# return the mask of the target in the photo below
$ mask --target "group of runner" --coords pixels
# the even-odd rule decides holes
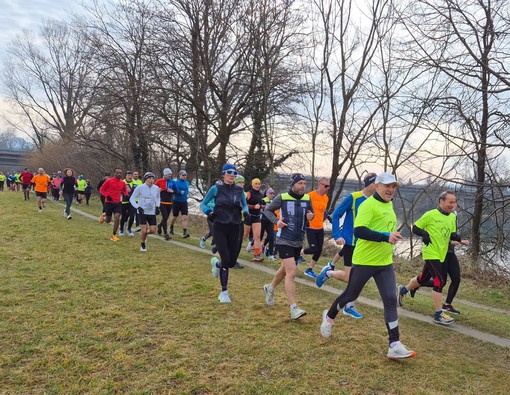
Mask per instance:
[[[271,282],[262,286],[267,306],[275,306],[275,289],[283,282],[292,320],[298,320],[307,313],[297,305],[295,278],[301,253],[313,255],[304,274],[314,279],[319,289],[330,277],[344,282],[348,285],[327,310],[323,311],[320,332],[326,338],[331,336],[333,324],[339,312],[357,319],[364,317],[356,309],[354,303],[369,279],[374,278],[384,305],[384,316],[389,338],[388,358],[412,358],[417,354],[400,343],[397,305],[403,306],[407,295],[414,297],[416,291],[423,286],[433,287],[434,323],[448,326],[456,320],[449,315],[461,313],[451,305],[460,284],[460,267],[454,250],[455,244],[470,245],[457,233],[456,220],[457,197],[453,191],[445,191],[439,196],[438,207],[425,213],[413,226],[412,232],[422,238],[423,271],[406,285],[397,286],[393,264],[393,247],[403,237],[397,230],[397,220],[392,201],[399,185],[395,176],[389,173],[369,174],[364,178],[364,188],[345,197],[331,215],[327,212],[329,179],[319,178],[317,189],[306,194],[306,177],[300,173],[293,174],[287,191],[276,195],[272,187],[261,193],[261,180],[256,178],[251,181],[251,190],[244,192],[245,181],[233,164],[224,164],[221,178],[215,181],[206,194],[200,206],[208,221],[209,233],[199,240],[203,247],[208,236],[212,237],[213,253],[219,253],[219,259],[215,256],[210,260],[212,276],[220,279],[221,291],[218,298],[221,303],[231,303],[228,287],[230,269],[240,265],[237,261],[243,240],[252,237],[248,244],[253,248],[255,261],[261,261],[264,231],[267,235],[270,256],[279,255],[281,263]],[[98,186],[103,204],[103,212],[99,219],[99,223],[114,221],[111,241],[118,241],[123,234],[134,236],[132,227],[135,222],[140,229],[140,252],[147,252],[147,235],[157,233],[164,234],[166,240],[170,240],[178,214],[182,214],[183,238],[190,237],[188,230],[188,204],[189,184],[186,171],[180,170],[178,179],[173,179],[171,169],[166,168],[158,180],[153,172],[147,172],[141,179],[138,172],[127,171],[124,176],[121,168],[115,168],[113,178],[106,174]],[[34,176],[26,168],[19,176],[25,199],[30,199],[30,187],[34,187],[39,213],[43,211],[49,190],[55,186],[54,177],[50,177],[40,167]],[[80,180],[74,177],[73,169],[65,169],[63,177],[57,173],[59,190],[58,194],[66,203],[64,217],[71,219],[70,208]],[[324,222],[327,218],[332,224],[332,233],[335,243],[342,248],[316,276],[314,269],[321,255],[324,242]],[[442,290],[449,274],[451,282],[446,301],[442,304]],[[344,270],[337,270],[336,265],[342,257],[344,262]],[[305,235],[309,246],[303,250]],[[158,214],[162,214],[161,222],[156,221]],[[174,214],[168,228],[170,213]]]

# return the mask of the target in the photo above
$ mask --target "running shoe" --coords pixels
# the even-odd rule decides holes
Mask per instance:
[[[458,315],[460,314],[460,311],[457,310],[451,305],[444,304],[442,307],[442,311],[446,313],[448,313]]]
[[[263,290],[264,290],[266,304],[269,306],[274,306],[275,304],[274,294],[274,290],[271,291],[270,288],[270,284],[267,284],[263,286]]]
[[[434,315],[434,323],[442,325],[448,325],[453,324],[456,320],[444,312],[440,312],[442,313],[438,316]]]
[[[199,240],[199,244],[200,248],[204,249],[206,246],[206,239],[203,237],[202,236]]]
[[[219,262],[219,261],[216,257],[212,257],[210,261],[211,265],[211,271],[212,275],[214,278],[218,278],[219,276],[219,269],[217,265]]]
[[[364,316],[356,310],[355,306],[348,307],[350,308],[344,307],[342,310],[343,314],[351,317],[356,319],[360,319]]]
[[[387,357],[391,359],[398,359],[413,358],[416,356],[416,352],[411,350],[407,349],[407,347],[400,342],[398,342],[398,343],[388,349]]]
[[[67,217],[68,220],[71,220],[72,218],[71,214],[70,216],[69,214]]]
[[[258,262],[262,262],[264,259],[261,254],[256,254],[258,255],[254,255],[253,260],[253,261]]]
[[[187,232],[183,233],[182,239],[183,238],[189,238],[190,236],[191,235]]]
[[[327,275],[327,272],[333,269],[328,265],[326,266],[324,266],[319,274],[316,278],[316,283],[317,287],[321,288],[323,285],[329,278]]]
[[[264,254],[268,257],[272,256],[270,254],[269,248],[268,248],[264,246],[263,245]]]
[[[330,270],[335,270],[335,265],[333,261],[328,261],[328,264],[327,265],[332,269]]]
[[[234,263],[233,269],[244,269],[244,266],[240,264],[240,263],[236,261],[235,265]]]
[[[130,237],[134,237],[134,234],[131,229],[128,229],[127,231],[127,235]]]
[[[104,216],[103,214],[99,217],[98,221],[101,225],[104,221]]]
[[[297,264],[301,263],[302,264],[306,263],[305,259],[300,255],[297,260],[296,263]]]
[[[270,261],[277,261],[277,258],[273,255],[269,255],[268,258]]]
[[[162,228],[161,224],[158,224],[157,227],[157,234],[160,235],[162,234]]]
[[[326,338],[330,338],[332,331],[333,322],[328,321],[327,316],[328,310],[324,310],[322,314],[322,322],[320,328],[321,335]]]
[[[123,230],[119,230],[119,236],[124,236],[124,231]]]
[[[252,248],[252,246],[251,242],[248,242],[247,247],[246,245],[246,250],[247,252],[251,252]]]
[[[405,299],[407,293],[403,293],[404,289],[406,289],[404,285],[398,285],[397,288],[398,306],[403,307],[405,303],[404,299]]]
[[[220,302],[221,303],[231,303],[231,300],[229,296],[228,290],[224,291],[223,291],[219,294],[218,299]]]
[[[169,234],[165,234],[164,237],[164,239],[168,241],[169,240],[171,240],[171,236]]]
[[[67,214],[65,210],[64,211],[64,216],[66,219],[68,215]]]
[[[111,239],[109,240],[114,241],[118,241],[120,240],[118,236],[116,235],[112,235]]]
[[[309,268],[308,268],[304,271],[304,275],[305,275],[311,278],[316,279],[317,277],[318,276],[314,273],[313,269]]]
[[[38,210],[38,213],[42,213],[42,209],[40,207]]]
[[[299,306],[295,306],[290,310],[291,320],[297,320],[302,317],[306,315],[306,312],[298,307]]]
[[[147,248],[143,246],[140,246],[140,252],[147,252]]]

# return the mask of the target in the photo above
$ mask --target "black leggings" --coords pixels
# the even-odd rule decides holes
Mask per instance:
[[[434,291],[441,293],[446,281],[446,275],[445,271],[444,266],[439,260],[425,260],[422,272],[417,278],[418,283],[422,286],[427,286],[431,278],[433,281],[433,285],[432,287]]]
[[[135,210],[133,206],[129,203],[125,204],[122,204],[122,214],[120,224],[120,229],[124,231],[124,226],[127,221],[127,229],[131,230],[132,225],[133,225],[135,214]]]
[[[450,284],[445,302],[445,304],[452,304],[460,285],[461,276],[460,269],[460,265],[457,257],[454,252],[448,252],[446,256],[445,261],[442,265],[443,271],[443,277],[446,283],[448,275],[450,278]],[[433,287],[434,283],[432,279],[426,283],[421,286]]]
[[[167,235],[168,233],[168,224],[167,226],[169,216],[172,212],[172,205],[170,204],[160,204],[160,209],[162,217],[161,221],[159,225],[163,230],[164,234]]]
[[[394,342],[399,340],[398,318],[397,305],[397,297],[395,292],[396,286],[396,282],[393,264],[384,266],[366,266],[353,264],[351,269],[349,281],[345,290],[333,303],[327,314],[331,319],[335,319],[340,310],[349,302],[357,299],[369,279],[373,277],[378,288],[384,307],[384,316],[389,335],[389,339],[390,343]]]
[[[308,248],[304,249],[304,254],[313,254],[312,259],[313,261],[317,262],[321,255],[323,247],[324,241],[324,229],[317,229],[307,228],[306,233],[309,246]]]
[[[239,232],[240,224],[232,224],[214,223],[213,238],[220,257],[220,280],[223,291],[228,289],[228,281],[229,269],[233,267],[237,261],[240,249],[239,248]]]
[[[262,220],[261,223],[261,229],[260,240],[263,240],[264,234],[265,231],[267,234],[268,250],[269,251],[268,255],[274,255],[274,243],[275,239],[274,226],[270,221],[266,221]],[[265,241],[264,244],[266,244]]]

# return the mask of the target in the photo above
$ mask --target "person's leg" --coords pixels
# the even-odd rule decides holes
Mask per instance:
[[[64,193],[63,196],[66,204],[66,208],[65,211],[67,216],[71,215],[70,214],[70,209],[72,204],[73,196],[70,194],[68,194]]]
[[[127,231],[130,233],[132,233],[132,226],[134,222],[136,214],[136,209],[130,204],[128,204],[129,207],[128,212],[128,216]]]
[[[105,197],[102,195],[100,195],[100,199],[102,206],[102,211],[104,214],[105,210],[105,202],[106,204]]]
[[[448,289],[447,297],[444,305],[451,306],[454,298],[459,288],[460,283],[461,279],[460,265],[457,257],[455,253],[448,253],[446,262],[447,266],[447,272],[450,278],[451,283]]]
[[[120,219],[121,215],[121,213],[117,211],[114,215],[113,236],[114,235],[116,235],[119,228]]]
[[[120,232],[122,232],[121,235],[124,231],[125,225],[128,220],[129,214],[129,208],[130,204],[128,203],[121,203],[121,211],[120,228]]]
[[[269,248],[268,254],[269,256],[274,258],[275,254],[274,248],[275,236],[274,228],[272,223],[269,223],[269,225],[267,228],[268,250]]]
[[[92,194],[88,193],[84,196],[86,197],[86,205],[89,205],[89,203],[91,195]]]
[[[317,244],[317,234],[316,229],[307,228],[306,230],[306,234],[308,245],[308,247],[303,250],[303,253],[308,255],[312,255],[316,253],[318,245]],[[309,268],[313,268],[312,263],[310,263]]]
[[[183,229],[183,236],[189,235],[188,230],[189,221],[189,217],[186,213],[186,215],[182,215],[181,221]]]
[[[145,247],[148,231],[148,225],[146,224],[141,224],[140,227],[141,228],[140,235],[140,240],[143,248],[144,247]]]
[[[214,238],[216,242],[216,246],[220,257],[220,261],[219,265],[220,271],[220,280],[222,291],[226,291],[228,288],[228,281],[230,264],[231,260],[231,256],[229,234],[230,228],[225,224],[216,223],[214,229]]]
[[[261,224],[259,219],[258,221],[260,222],[256,222],[252,223],[253,239],[254,256],[260,256],[261,252],[261,245],[260,241],[261,237]]]
[[[384,311],[384,316],[389,337],[389,342],[390,346],[395,342],[400,341],[398,322],[397,299],[395,291],[396,287],[396,280],[393,265],[382,266],[373,276],[379,291],[383,303]]]
[[[171,209],[171,205],[165,204],[160,204],[160,209],[162,217],[161,221],[159,225],[159,228],[163,231],[164,235],[168,235],[168,220],[170,213]]]

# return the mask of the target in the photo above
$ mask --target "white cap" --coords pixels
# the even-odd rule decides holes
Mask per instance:
[[[167,175],[172,174],[172,170],[169,168],[165,168],[163,171],[163,175]]]
[[[395,183],[395,184],[399,185],[399,183],[396,178],[395,175],[392,174],[387,172],[384,172],[376,176],[375,184],[391,184]]]

